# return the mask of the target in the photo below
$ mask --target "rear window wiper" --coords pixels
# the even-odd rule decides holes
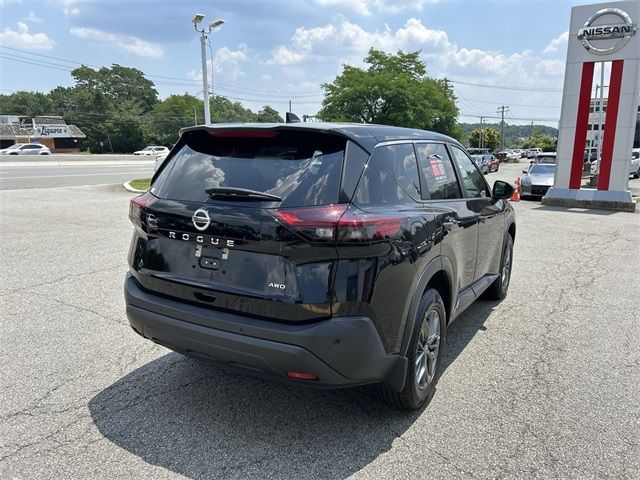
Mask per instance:
[[[239,200],[266,200],[282,202],[282,197],[264,192],[241,188],[233,187],[212,187],[206,189],[205,192],[211,197],[222,197],[231,198]]]

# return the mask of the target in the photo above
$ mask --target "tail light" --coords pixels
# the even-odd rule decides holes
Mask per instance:
[[[314,241],[347,242],[369,242],[396,237],[400,232],[404,224],[404,219],[400,217],[368,213],[347,205],[330,205],[326,206],[286,209],[279,209],[273,212],[274,216],[282,223],[309,240]]]
[[[156,228],[154,217],[148,213],[148,207],[157,199],[149,192],[144,193],[144,194],[134,197],[130,200],[129,211],[129,218],[133,224],[141,228],[145,231]]]

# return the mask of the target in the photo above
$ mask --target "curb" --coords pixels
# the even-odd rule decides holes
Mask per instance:
[[[122,184],[123,188],[127,191],[135,193],[144,193],[148,190],[142,190],[133,188],[130,184],[130,182],[126,182]]]

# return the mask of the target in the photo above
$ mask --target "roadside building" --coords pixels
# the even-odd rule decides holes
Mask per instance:
[[[600,105],[600,99],[592,97],[590,106],[587,139],[588,145],[595,148],[603,136],[600,130],[600,116],[602,113],[602,126],[604,131],[606,122],[607,98],[603,98],[602,107]],[[634,148],[640,148],[640,106],[638,111],[634,141]]]
[[[9,115],[0,115],[0,148],[6,148],[16,143],[23,143],[36,142],[45,145],[55,153],[74,153],[80,151],[81,141],[87,136],[76,126],[67,124],[61,116],[39,116],[33,117]]]

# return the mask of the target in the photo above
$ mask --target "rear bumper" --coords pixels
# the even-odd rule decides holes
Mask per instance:
[[[387,354],[372,321],[365,317],[339,317],[303,325],[293,325],[261,320],[202,307],[143,291],[128,273],[125,282],[126,312],[131,325],[140,335],[177,352],[192,356],[203,357],[233,369],[258,376],[286,382],[303,383],[313,386],[328,387],[344,387],[383,382],[398,390],[402,389],[406,365],[406,358]],[[316,374],[319,380],[290,380],[286,375],[290,371]]]

